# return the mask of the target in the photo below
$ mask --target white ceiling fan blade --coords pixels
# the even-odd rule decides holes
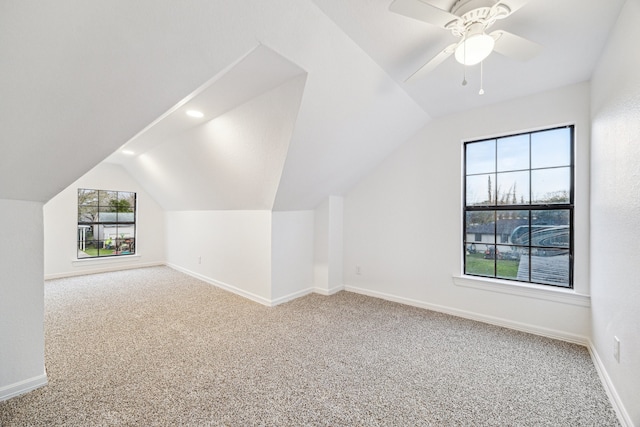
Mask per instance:
[[[425,76],[438,66],[452,54],[454,53],[457,44],[451,44],[439,53],[423,66],[406,79],[405,82],[413,82]]]
[[[495,51],[507,57],[522,61],[526,61],[531,59],[540,53],[542,46],[536,43],[521,37],[505,31],[499,30],[491,33],[490,35],[494,38],[495,42],[494,51]]]
[[[449,12],[434,6],[421,0],[394,0],[389,7],[390,11],[415,19],[438,26],[445,29],[448,24],[461,18],[455,15],[454,15]]]

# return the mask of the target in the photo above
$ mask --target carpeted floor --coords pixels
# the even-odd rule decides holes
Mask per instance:
[[[46,366],[50,385],[0,404],[1,426],[176,426],[532,426],[619,426],[587,350],[583,347],[346,292],[330,296],[310,295],[271,309],[226,292],[165,267],[150,268],[48,281],[45,286]]]

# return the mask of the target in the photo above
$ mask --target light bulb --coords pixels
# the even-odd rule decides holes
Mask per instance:
[[[496,41],[490,36],[484,33],[478,33],[469,36],[462,41],[456,48],[455,53],[455,57],[458,62],[465,65],[474,65],[479,63],[485,59],[493,50]]]

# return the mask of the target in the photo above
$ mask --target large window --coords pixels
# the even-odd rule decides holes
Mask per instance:
[[[464,205],[464,274],[572,288],[573,262],[574,168],[573,164],[574,136],[574,126],[564,127],[464,143],[465,164]]]
[[[78,215],[77,258],[83,258],[128,255],[135,254],[136,218],[136,192],[111,191],[88,189],[78,189]]]

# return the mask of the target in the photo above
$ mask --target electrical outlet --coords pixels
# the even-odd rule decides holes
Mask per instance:
[[[618,337],[616,336],[614,336],[613,353],[615,359],[619,364],[620,360],[620,341]]]
[[[355,271],[356,275],[361,275],[361,267],[358,265],[356,265]]]
[[[198,264],[201,264],[202,258],[201,260],[201,256],[199,256],[198,259]]]

